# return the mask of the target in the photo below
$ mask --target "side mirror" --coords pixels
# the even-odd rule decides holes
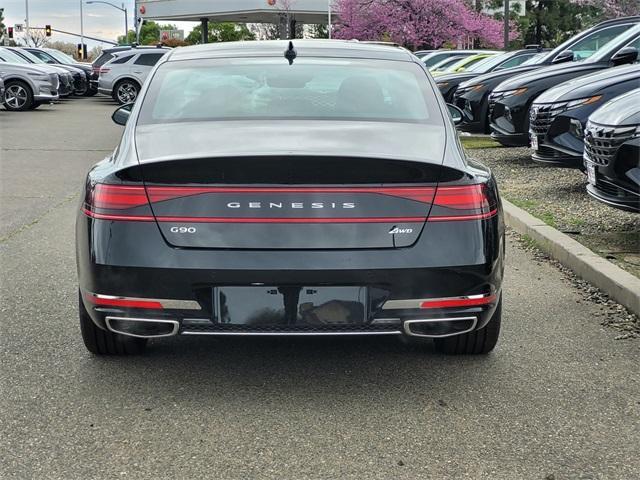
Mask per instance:
[[[553,59],[552,64],[557,64],[572,61],[574,60],[574,54],[572,50],[565,50],[561,52]]]
[[[611,60],[614,66],[628,64],[632,63],[636,61],[638,57],[638,50],[634,47],[626,46],[628,47],[624,47],[614,54]]]
[[[450,115],[455,125],[460,125],[458,124],[462,123],[463,117],[463,111],[459,108],[456,106],[451,104],[447,104],[447,107]]]
[[[112,119],[114,123],[124,126],[127,122],[130,116],[133,105],[133,102],[122,106],[113,112]]]

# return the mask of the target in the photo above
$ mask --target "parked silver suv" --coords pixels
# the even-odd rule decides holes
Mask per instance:
[[[21,111],[37,108],[41,104],[50,102],[58,99],[59,78],[57,74],[50,72],[45,68],[30,64],[10,63],[2,57],[4,52],[0,52],[0,77],[4,79],[5,89],[2,102],[6,110]]]
[[[133,49],[114,53],[112,59],[101,67],[98,82],[98,92],[105,95],[111,95],[120,105],[134,102],[147,76],[155,65],[170,49],[166,48],[157,48],[155,49]]]

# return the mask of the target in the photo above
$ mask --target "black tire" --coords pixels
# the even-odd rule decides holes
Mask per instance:
[[[473,331],[466,334],[458,335],[444,338],[434,339],[436,350],[441,353],[453,355],[469,355],[486,354],[492,351],[497,343],[500,331],[502,306],[502,298],[501,298],[492,317],[486,325],[482,329]]]
[[[145,349],[147,341],[146,339],[125,336],[116,334],[102,329],[96,326],[89,316],[86,310],[82,299],[79,294],[79,316],[82,338],[87,349],[92,353],[96,355],[133,355],[142,353]]]
[[[117,82],[114,87],[112,93],[112,97],[118,104],[122,105],[131,103],[135,102],[136,99],[140,91],[140,85],[136,81],[129,79],[124,79]]]
[[[97,90],[93,89],[88,89],[84,96],[87,97],[92,97],[96,95],[98,93]]]
[[[19,80],[10,80],[5,83],[5,92],[2,101],[5,108],[10,111],[25,111],[31,109],[34,102],[32,90],[28,84]]]

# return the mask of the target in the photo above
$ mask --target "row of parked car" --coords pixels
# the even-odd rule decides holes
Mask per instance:
[[[506,146],[532,146],[532,160],[548,166],[577,168],[588,174],[588,194],[611,206],[640,213],[640,65],[637,60],[640,47],[640,16],[634,16],[605,21],[575,36],[551,51],[538,52],[516,66],[503,67],[509,57],[525,54],[526,50],[494,55],[484,59],[465,71],[434,75],[437,86],[447,102],[457,107],[461,118],[458,129],[472,133],[491,133],[492,138]],[[430,52],[420,58],[424,61],[431,59],[439,52]]]
[[[91,87],[90,81],[92,72],[91,64],[78,62],[71,57],[57,50],[48,48],[16,47],[0,47],[0,96],[5,109],[12,111],[21,111],[34,109],[41,105],[74,95],[79,96],[91,96],[97,94],[97,89]]]

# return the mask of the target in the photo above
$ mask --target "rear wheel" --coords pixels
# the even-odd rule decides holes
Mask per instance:
[[[24,111],[30,109],[34,103],[33,94],[30,87],[24,82],[17,80],[9,80],[5,86],[5,91],[3,99],[3,103],[6,109],[12,111]]]
[[[79,293],[79,317],[82,336],[86,348],[92,353],[98,355],[117,355],[138,354],[143,352],[146,346],[147,339],[131,337],[120,335],[101,329],[94,324],[89,316]]]
[[[482,329],[463,334],[450,337],[434,339],[436,350],[442,353],[455,355],[476,354],[486,354],[493,350],[498,340],[501,322],[502,300],[501,298],[493,315],[487,324]]]
[[[115,86],[113,90],[113,97],[115,101],[122,105],[135,102],[140,88],[138,84],[132,80],[126,79],[118,82]]]

